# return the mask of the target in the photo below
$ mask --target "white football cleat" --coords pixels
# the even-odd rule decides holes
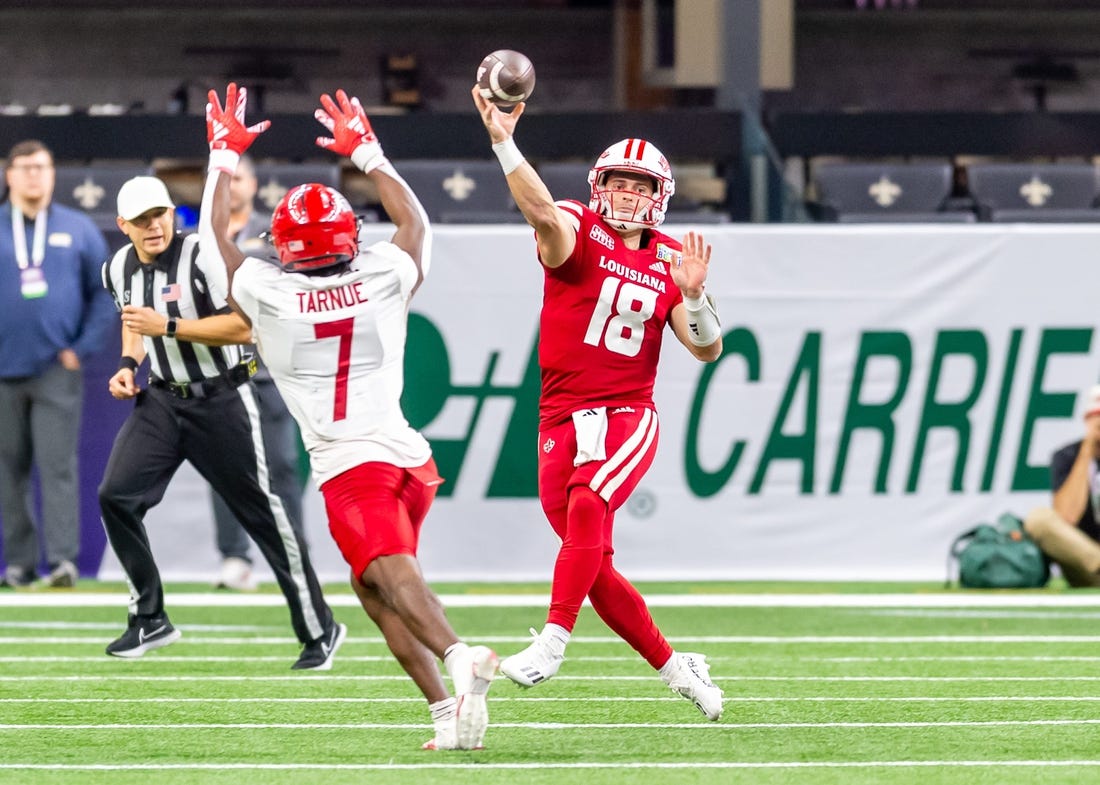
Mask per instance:
[[[486,698],[490,685],[498,670],[499,659],[495,652],[484,646],[472,646],[456,654],[450,669],[456,701],[456,748],[465,750],[482,749],[485,735],[489,720]]]
[[[500,665],[500,671],[511,680],[522,687],[532,687],[549,679],[557,673],[564,659],[563,655],[552,650],[546,638],[532,629],[531,634],[535,636],[534,640],[526,649],[504,659]]]
[[[695,653],[677,653],[673,655],[676,659],[676,667],[669,677],[662,677],[672,690],[693,703],[708,720],[716,721],[721,717],[723,710],[723,691],[710,681],[709,668],[703,655]]]
[[[435,736],[430,740],[426,742],[422,745],[422,749],[431,751],[442,750],[453,750],[457,748],[457,729],[456,718],[453,716],[447,719],[433,722],[435,732]]]

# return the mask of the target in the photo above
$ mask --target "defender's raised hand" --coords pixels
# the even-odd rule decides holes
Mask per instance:
[[[250,126],[245,126],[245,114],[247,99],[247,90],[243,87],[238,88],[237,83],[230,83],[227,88],[224,109],[220,101],[217,92],[213,90],[209,91],[206,112],[208,141],[211,151],[220,150],[228,150],[239,155],[246,151],[257,137],[270,127],[270,120],[265,120]]]
[[[336,100],[326,93],[319,98],[323,107],[315,110],[315,118],[332,133],[332,137],[317,137],[315,144],[349,158],[359,145],[377,143],[377,139],[358,97],[349,98],[344,90],[340,89],[336,91]]]

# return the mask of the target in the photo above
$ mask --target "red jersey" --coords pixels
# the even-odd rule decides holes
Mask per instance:
[[[574,411],[588,407],[637,405],[653,407],[653,391],[664,328],[674,307],[683,297],[669,274],[669,265],[680,255],[681,243],[661,233],[646,229],[639,250],[627,249],[618,234],[593,211],[573,200],[557,202],[577,230],[577,243],[571,256],[559,268],[546,268],[540,325],[539,358],[541,370],[540,425],[545,428],[568,419]]]

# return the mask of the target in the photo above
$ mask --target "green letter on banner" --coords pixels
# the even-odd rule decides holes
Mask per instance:
[[[910,494],[917,489],[928,433],[932,428],[939,427],[954,429],[958,435],[958,447],[951,484],[951,491],[961,491],[965,464],[969,448],[971,425],[968,414],[981,393],[987,372],[989,356],[988,345],[982,333],[976,330],[944,330],[937,337],[906,489]],[[974,379],[970,390],[964,399],[956,403],[940,403],[935,400],[935,395],[943,368],[945,356],[962,355],[972,358],[974,365]]]
[[[861,340],[839,444],[830,490],[834,494],[839,493],[852,433],[859,428],[877,430],[882,434],[883,446],[874,489],[876,493],[885,493],[895,429],[892,414],[903,398],[911,372],[912,360],[912,347],[909,339],[903,332],[864,332]],[[883,403],[867,404],[860,402],[860,394],[869,361],[875,356],[895,358],[899,367],[897,384],[890,399]]]
[[[801,489],[802,494],[809,494],[813,492],[816,445],[816,423],[817,419],[821,337],[820,332],[809,332],[805,337],[803,347],[792,371],[779,409],[775,417],[769,437],[749,489],[749,494],[758,494],[762,486],[767,469],[771,461],[779,459],[793,459],[803,462]],[[808,376],[803,433],[791,436],[784,435],[781,430],[803,375]]]
[[[714,472],[707,472],[700,464],[698,458],[698,435],[703,405],[711,379],[721,363],[733,355],[740,355],[745,359],[747,366],[747,378],[751,381],[760,381],[760,352],[758,343],[750,330],[738,327],[723,335],[723,355],[718,361],[705,365],[689,413],[685,446],[685,464],[687,484],[693,493],[704,498],[718,493],[736,468],[745,447],[745,441],[736,441],[725,464]]]
[[[1072,417],[1074,401],[1076,396],[1075,392],[1043,393],[1042,386],[1048,359],[1052,354],[1086,354],[1090,350],[1092,331],[1089,327],[1072,329],[1043,329],[1024,421],[1012,484],[1012,491],[1049,490],[1048,465],[1029,465],[1027,461],[1035,422],[1042,417]]]

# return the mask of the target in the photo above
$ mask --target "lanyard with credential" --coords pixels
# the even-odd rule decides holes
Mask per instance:
[[[12,204],[12,225],[14,250],[17,264],[21,272],[21,294],[26,299],[36,299],[46,295],[48,287],[41,267],[45,257],[46,235],[46,209],[40,210],[36,217],[31,256],[28,258],[24,217],[21,210]]]

